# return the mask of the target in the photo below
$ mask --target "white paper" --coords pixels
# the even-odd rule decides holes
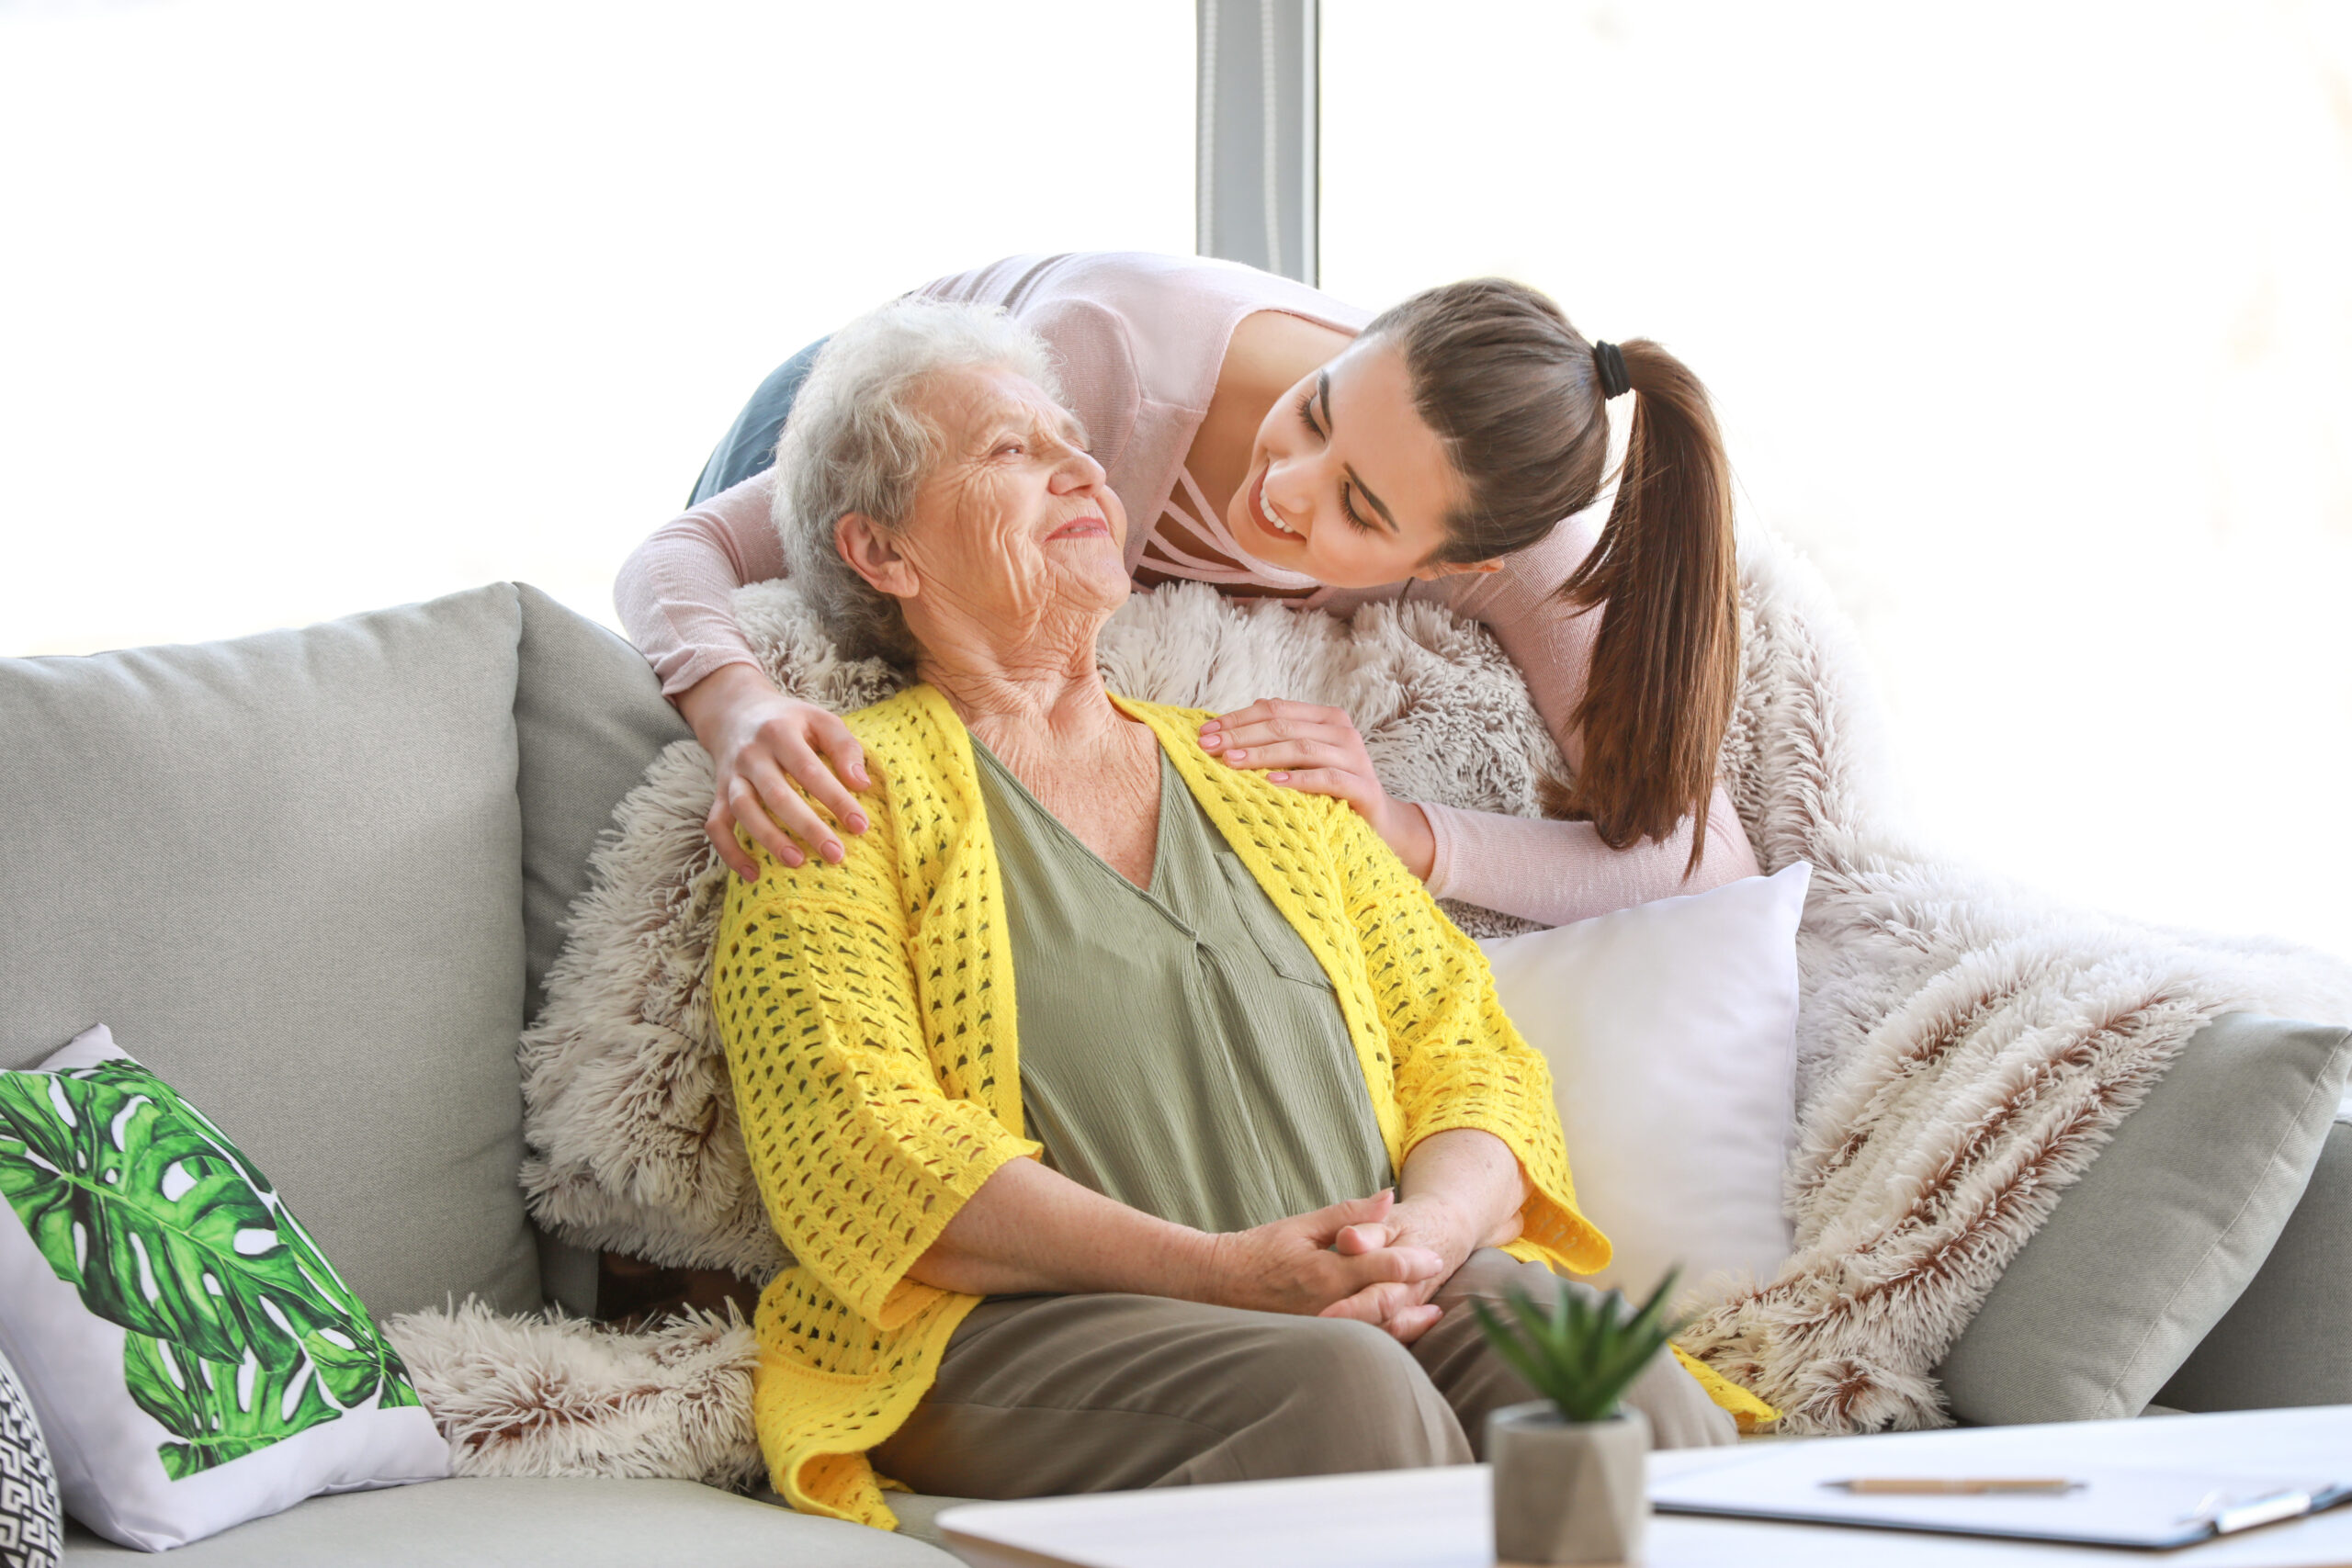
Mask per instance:
[[[2220,1441],[2205,1422],[2175,1418],[2071,1426],[1986,1428],[1841,1439],[1796,1440],[1765,1445],[1756,1457],[1652,1484],[1650,1499],[1660,1509],[2121,1545],[2157,1546],[2198,1540],[2209,1531],[2211,1512],[2290,1491],[2324,1493],[2352,1479],[2352,1455],[2343,1445],[2346,1411],[2323,1406],[2306,1422],[2289,1422],[2267,1441]],[[1858,1495],[1826,1483],[1860,1478],[1959,1479],[1973,1477],[2062,1478],[2086,1483],[2064,1494],[1992,1494],[1971,1495]]]

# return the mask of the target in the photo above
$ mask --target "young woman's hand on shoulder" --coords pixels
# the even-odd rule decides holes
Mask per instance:
[[[723,666],[682,694],[678,705],[715,765],[716,787],[705,829],[724,863],[747,882],[757,880],[757,863],[737,837],[738,828],[786,866],[800,866],[810,852],[837,864],[844,856],[836,830],[814,807],[820,806],[841,829],[862,834],[869,826],[853,794],[870,786],[861,747],[839,716],[818,705],[786,696],[755,666],[739,663]]]
[[[1389,797],[1376,774],[1363,739],[1349,716],[1339,708],[1265,698],[1203,725],[1200,742],[1204,750],[1233,766],[1265,773],[1271,782],[1286,787],[1340,798],[1363,817],[1417,878],[1428,879],[1436,853],[1434,835],[1419,805]]]

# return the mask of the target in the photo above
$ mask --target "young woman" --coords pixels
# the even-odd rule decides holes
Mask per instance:
[[[1125,563],[1139,587],[1187,579],[1343,614],[1374,598],[1433,599],[1487,626],[1521,670],[1574,775],[1557,819],[1526,820],[1389,798],[1354,728],[1338,710],[1261,701],[1205,725],[1200,744],[1226,762],[1351,803],[1433,893],[1553,925],[1756,873],[1756,861],[1713,771],[1735,692],[1737,654],[1736,569],[1727,465],[1702,386],[1653,342],[1590,343],[1539,292],[1498,279],[1429,289],[1375,318],[1297,283],[1223,262],[1131,254],[1014,257],[919,290],[938,298],[1001,306],[1054,347],[1072,408],[1132,518]],[[835,716],[782,695],[758,670],[728,606],[736,587],[783,574],[769,468],[786,412],[816,353],[813,345],[768,378],[712,457],[690,505],[630,556],[615,591],[623,621],[718,767],[708,831],[725,859],[748,880],[757,869],[733,836],[738,826],[786,864],[842,856],[835,829],[866,830],[855,795],[868,785],[858,744]],[[1606,478],[1609,398],[1634,395],[1623,474],[1605,524],[1590,514]]]

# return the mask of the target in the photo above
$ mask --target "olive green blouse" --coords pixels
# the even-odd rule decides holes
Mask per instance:
[[[975,739],[972,746],[1003,885],[1017,999],[1019,1067],[1025,1127],[1052,1168],[1105,1196],[1168,1220],[1214,1233],[1242,1229],[1382,1190],[1395,1179],[1361,1067],[1328,977],[1162,756],[1158,840],[1149,888],[1139,888],[1085,846]]]

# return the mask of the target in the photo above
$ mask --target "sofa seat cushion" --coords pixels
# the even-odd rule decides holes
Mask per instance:
[[[481,1478],[450,1480],[395,1489],[321,1497],[173,1551],[166,1561],[175,1568],[636,1568],[675,1562],[701,1568],[945,1568],[956,1560],[922,1542],[846,1522],[808,1517],[686,1481]],[[153,1563],[158,1559],[69,1526],[64,1563],[74,1568],[110,1562]]]
[[[432,602],[226,642],[0,663],[0,1067],[32,1066],[94,1023],[231,1129],[287,1193],[354,1288],[379,1315],[476,1294],[510,1312],[539,1304],[539,1270],[516,1179],[522,1147],[515,1055],[525,976],[514,704],[520,613],[513,586],[502,583]]]

